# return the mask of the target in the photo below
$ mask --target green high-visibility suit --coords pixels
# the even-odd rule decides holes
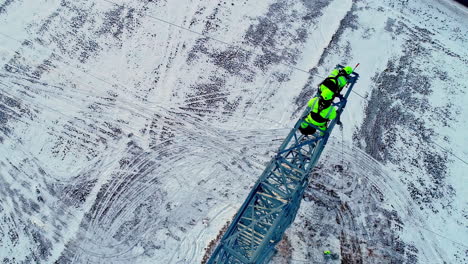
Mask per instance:
[[[319,86],[320,92],[321,93],[325,92],[323,91],[325,90],[329,90],[333,93],[333,97],[340,93],[343,88],[348,82],[347,78],[343,74],[340,70],[341,69],[334,69],[330,74],[327,79],[329,79],[330,80],[326,81]]]
[[[330,104],[329,106],[324,108],[320,105],[319,101],[319,97],[315,97],[308,101],[308,106],[311,110],[305,119],[306,122],[302,122],[299,129],[303,134],[308,135],[315,133],[315,128],[310,127],[308,123],[318,127],[320,130],[325,131],[327,127],[327,122],[336,118],[336,108]]]

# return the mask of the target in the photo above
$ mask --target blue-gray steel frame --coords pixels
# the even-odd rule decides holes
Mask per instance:
[[[280,147],[276,155],[269,163],[230,225],[209,260],[207,264],[234,263],[254,263],[258,264],[265,263],[274,255],[276,244],[280,241],[285,231],[294,220],[300,205],[301,199],[308,183],[308,176],[316,164],[328,140],[329,136],[335,125],[339,120],[351,91],[359,76],[356,72],[350,76],[345,96],[339,96],[340,101],[334,104],[337,108],[337,118],[330,123],[327,130],[321,136],[318,128],[314,135],[307,137],[302,136],[298,129],[301,123],[310,110],[308,107],[304,112]]]

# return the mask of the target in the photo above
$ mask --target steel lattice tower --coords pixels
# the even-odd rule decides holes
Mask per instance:
[[[337,117],[332,121],[323,135],[319,135],[319,129],[313,136],[303,137],[298,129],[305,116],[309,113],[310,109],[305,110],[303,116],[297,122],[280,147],[277,153],[272,159],[253,188],[223,236],[207,264],[234,263],[267,263],[275,252],[275,246],[281,239],[285,231],[293,221],[298,211],[303,194],[308,184],[310,173],[316,164],[326,144],[330,134],[341,115],[347,102],[350,93],[359,76],[356,72],[349,77],[345,96],[339,96],[340,101],[334,104],[337,108]]]

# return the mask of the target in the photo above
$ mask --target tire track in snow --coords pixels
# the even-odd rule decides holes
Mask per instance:
[[[226,151],[230,151],[222,148],[217,147],[220,145],[219,142],[215,142],[217,143],[213,143],[213,149],[216,149],[215,153],[210,154],[216,156],[222,156],[220,157],[226,156]],[[204,124],[200,124],[196,123],[199,127],[194,129],[189,128],[184,131],[184,129],[180,129],[185,133],[191,133],[191,137],[195,137],[198,135],[192,131],[196,130],[194,131],[200,131],[200,129],[202,129]],[[211,139],[206,137],[204,138],[198,139],[194,142],[205,142],[199,146],[203,147],[205,149],[210,147],[209,145],[207,146],[206,142]],[[176,152],[173,150],[169,150],[170,154]],[[106,257],[112,257],[111,255],[107,254]],[[100,217],[95,216],[94,219],[98,219]],[[168,152],[167,148],[166,150],[165,148],[164,152]],[[199,133],[204,136],[205,133]],[[219,151],[223,152],[221,153],[217,152]],[[229,163],[225,162],[223,162],[227,164]],[[217,136],[215,133],[215,137]],[[111,193],[114,191],[110,191]]]
[[[115,221],[114,217],[112,217],[112,213],[116,211],[118,212],[124,208],[132,208],[142,202],[149,194],[144,195],[147,188],[146,184],[143,186],[132,186],[139,183],[134,183],[135,177],[143,177],[148,173],[155,171],[160,165],[154,163],[143,171],[140,170],[139,173],[132,174],[148,163],[160,159],[156,156],[158,153],[153,153],[143,152],[132,160],[126,168],[119,168],[124,170],[124,173],[118,175],[117,180],[110,183],[111,188],[106,188],[106,189],[103,195],[104,199],[100,199],[97,210],[90,227],[97,229],[102,229],[102,225],[107,226]],[[102,237],[103,240],[116,232],[116,229],[103,230],[103,234],[97,233],[98,237]],[[184,154],[176,154],[181,152],[186,149],[181,148],[181,151],[175,152],[174,149],[170,150],[164,149],[165,152],[173,153],[173,155],[165,158],[174,158]],[[120,219],[125,219],[133,211],[127,210],[125,214],[119,216]],[[145,182],[150,182],[158,179],[155,178],[150,178],[145,180]],[[131,169],[130,180],[125,174]],[[121,243],[109,245],[110,246],[120,245]],[[118,254],[114,255],[108,255],[107,257],[117,256]],[[126,239],[122,239],[122,243],[127,240]],[[138,163],[133,163],[136,159]],[[135,226],[136,229],[141,226]],[[109,212],[104,212],[109,209]],[[160,172],[163,174],[164,170]],[[107,216],[109,213],[111,217]],[[121,195],[125,193],[123,197]]]
[[[334,141],[330,141],[311,179],[311,183],[305,195],[306,201],[301,207],[296,225],[301,229],[309,230],[307,224],[302,228],[303,222],[312,216],[312,232],[306,232],[307,239],[314,241],[312,251],[325,247],[330,248],[335,252],[340,251],[334,248],[340,245],[334,245],[333,238],[341,241],[341,256],[342,261],[361,263],[387,263],[391,261],[414,263],[418,261],[443,261],[445,256],[440,252],[437,242],[433,235],[422,232],[419,226],[425,219],[413,203],[403,183],[395,179],[393,173],[387,170],[377,161],[358,148],[345,146],[343,154],[346,164],[341,164],[341,145]],[[412,249],[414,245],[426,245],[417,252]],[[313,233],[323,234],[327,234],[324,240],[318,240],[323,236],[317,237]],[[406,236],[408,231],[418,230],[413,236]],[[305,210],[312,213],[301,213]],[[308,201],[315,201],[311,205]],[[320,217],[325,218],[317,222]],[[304,256],[298,256],[299,260]],[[329,245],[324,245],[328,241]]]
[[[195,236],[185,237],[174,251],[168,263],[173,263],[175,257],[177,256],[178,259],[183,259],[183,263],[194,263],[198,262],[201,258],[202,252],[201,248],[205,246],[205,244],[209,237],[204,237],[207,232],[208,227],[200,227],[198,224],[199,231]],[[210,222],[214,222],[217,218],[221,217],[226,214],[231,207],[231,211],[238,209],[230,203],[227,204],[218,209],[216,214],[210,218]],[[199,223],[201,221],[196,221]],[[190,241],[186,240],[190,239]]]

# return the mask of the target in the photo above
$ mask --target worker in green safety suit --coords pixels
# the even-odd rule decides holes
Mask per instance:
[[[321,130],[320,135],[325,134],[321,131],[326,131],[328,121],[332,120],[337,117],[336,110],[334,106],[332,106],[332,100],[325,100],[321,97],[315,97],[311,99],[308,103],[308,107],[311,109],[310,113],[306,116],[305,121],[300,124],[299,131],[304,135],[311,135],[315,133],[316,129],[308,124],[309,123],[317,127]]]
[[[349,75],[353,72],[353,68],[349,66],[339,69],[334,69],[330,74],[319,86],[319,91],[322,97],[326,100],[331,100],[340,93],[344,86],[348,83],[348,79]]]

